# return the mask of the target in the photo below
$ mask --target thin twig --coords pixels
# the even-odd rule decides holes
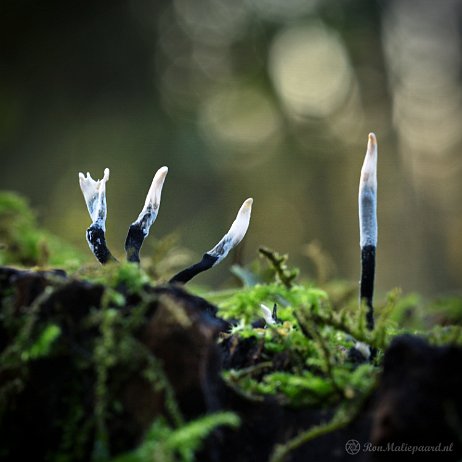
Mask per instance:
[[[278,253],[272,250],[265,247],[259,247],[259,253],[268,259],[280,280],[284,285],[287,289],[291,289],[293,285],[294,280],[298,274],[298,270],[289,270],[286,264],[287,259],[287,255],[280,256]]]

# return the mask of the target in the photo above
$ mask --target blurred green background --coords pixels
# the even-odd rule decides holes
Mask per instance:
[[[78,172],[90,171],[94,178],[102,178],[104,168],[109,166],[107,239],[112,252],[121,256],[128,225],[138,216],[153,175],[162,164],[169,167],[160,213],[142,252],[148,257],[156,238],[178,231],[181,244],[192,250],[197,257],[214,245],[227,230],[244,198],[255,198],[252,221],[241,256],[244,262],[255,258],[259,244],[290,253],[291,260],[309,274],[313,271],[305,245],[315,240],[334,259],[336,277],[358,280],[359,258],[357,211],[358,180],[369,131],[376,132],[379,143],[379,237],[377,287],[382,292],[396,286],[433,295],[458,291],[462,281],[462,170],[461,1],[283,0],[63,1],[1,0],[0,9],[0,189],[16,190],[30,199],[45,226],[85,250],[85,230],[90,222],[78,184]],[[198,278],[198,282],[215,284],[228,278],[228,263]]]

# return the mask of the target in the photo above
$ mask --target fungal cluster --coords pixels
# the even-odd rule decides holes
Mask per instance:
[[[361,171],[358,200],[359,210],[361,261],[360,303],[366,303],[368,310],[366,316],[368,329],[374,329],[373,298],[377,236],[377,141],[375,135],[370,132],[365,158]],[[105,236],[105,225],[107,213],[106,194],[106,184],[109,179],[109,169],[105,168],[103,180],[94,180],[88,172],[86,176],[79,172],[80,185],[92,222],[86,233],[87,242],[91,250],[100,263],[104,264],[115,259],[107,247]],[[238,245],[244,237],[249,227],[253,198],[245,200],[228,232],[224,236],[213,248],[205,253],[200,261],[176,274],[169,282],[174,283],[186,283],[198,274],[220,263],[234,247]],[[144,206],[137,219],[130,225],[125,244],[127,261],[140,263],[139,253],[144,240],[148,236],[150,228],[156,219],[160,208],[161,194],[168,168],[162,166],[155,174],[146,198]],[[274,321],[268,308],[264,306],[263,313],[270,324]]]
[[[107,213],[106,192],[106,184],[109,179],[109,169],[105,168],[103,180],[94,180],[88,171],[86,175],[79,173],[79,182],[92,222],[86,233],[86,238],[90,249],[100,263],[105,264],[111,261],[116,261],[106,244],[105,227]],[[185,283],[198,274],[220,263],[234,247],[238,245],[244,237],[249,227],[253,198],[245,200],[229,230],[225,235],[212,249],[205,253],[200,261],[175,275],[169,282],[173,283]],[[164,166],[156,172],[146,198],[144,206],[137,219],[130,225],[125,243],[126,258],[129,262],[140,263],[139,253],[145,238],[148,236],[150,228],[156,219],[159,211],[163,185],[169,169]]]

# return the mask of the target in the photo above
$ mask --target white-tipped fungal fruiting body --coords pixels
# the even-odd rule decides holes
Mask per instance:
[[[79,179],[80,187],[82,192],[93,224],[98,224],[101,229],[105,230],[105,224],[107,212],[106,197],[106,183],[109,179],[110,170],[107,167],[104,171],[104,175],[102,180],[93,180],[89,172],[87,172],[86,176],[80,172],[79,175]]]
[[[361,342],[357,341],[355,344],[354,349],[358,351],[365,360],[369,360],[371,356],[371,350],[370,346],[363,342]]]
[[[378,229],[377,220],[377,141],[374,134],[370,132],[368,140],[367,150],[361,172],[358,200],[359,210],[360,243],[361,251],[361,270],[360,293],[360,303],[365,302],[368,308],[366,317],[368,329],[373,329],[374,325],[373,306],[374,276],[375,278],[375,261]]]
[[[249,197],[242,205],[236,217],[229,230],[214,248],[207,252],[210,255],[217,258],[217,261],[213,264],[215,265],[221,262],[228,254],[230,250],[231,250],[241,242],[247,232],[250,222],[253,199]]]
[[[204,254],[201,261],[187,268],[174,276],[169,282],[185,283],[198,274],[216,265],[222,261],[234,247],[238,245],[244,237],[248,229],[250,221],[253,198],[248,198],[242,205],[234,221],[229,230],[216,246]]]
[[[91,250],[99,261],[103,264],[111,260],[115,260],[106,245],[105,234],[105,224],[107,212],[105,187],[109,177],[109,169],[105,168],[103,180],[93,180],[90,174],[84,175],[79,172],[79,182],[92,222],[86,233],[88,243]],[[148,236],[151,226],[156,219],[160,208],[162,190],[168,171],[167,167],[163,166],[155,174],[145,200],[144,206],[137,219],[130,225],[125,244],[125,248],[128,261],[140,263],[139,253],[144,240]],[[182,271],[172,278],[171,282],[186,282],[199,273],[208,269],[222,261],[235,246],[239,244],[244,237],[249,226],[253,199],[249,198],[244,202],[239,211],[236,218],[228,232],[213,249],[205,254],[200,262]]]
[[[165,165],[157,171],[152,181],[150,188],[146,197],[145,203],[143,208],[137,219],[133,224],[137,224],[140,225],[146,237],[149,233],[149,229],[157,217],[158,211],[160,207],[162,188],[169,169]]]
[[[109,179],[109,168],[104,169],[104,175],[102,180],[93,180],[89,172],[84,177],[83,173],[79,172],[79,182],[92,222],[86,233],[86,238],[91,251],[102,264],[114,259],[106,244],[105,235],[105,225],[107,213],[106,194],[106,183]]]
[[[376,210],[377,206],[377,154],[378,154],[376,137],[374,133],[369,134],[367,149],[361,172],[358,201],[359,205],[360,241],[360,246],[364,247],[368,245],[377,246],[377,214]]]
[[[157,217],[160,206],[162,189],[166,176],[168,172],[168,168],[165,166],[159,169],[154,176],[146,198],[144,206],[136,221],[132,223],[129,229],[125,243],[125,248],[128,261],[135,262],[140,262],[139,253],[144,240],[148,236],[151,225],[153,224]]]
[[[260,304],[260,307],[262,315],[267,325],[272,325],[276,324],[276,320],[273,318],[273,314],[269,307],[263,304]]]

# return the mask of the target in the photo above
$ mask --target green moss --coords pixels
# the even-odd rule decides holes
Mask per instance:
[[[365,325],[366,306],[358,307],[356,293],[352,298],[332,305],[327,292],[308,285],[282,283],[280,275],[275,273],[273,282],[243,287],[232,292],[209,294],[219,307],[219,316],[237,322],[231,333],[221,341],[226,341],[231,336],[235,345],[253,338],[258,346],[258,355],[251,360],[255,363],[244,369],[225,371],[224,378],[231,386],[249,397],[257,399],[267,396],[274,396],[282,402],[295,407],[305,406],[320,407],[339,405],[346,400],[355,400],[367,393],[375,386],[380,369],[383,352],[397,334],[410,333],[423,336],[434,344],[461,343],[461,328],[455,326],[425,330],[421,312],[415,308],[420,299],[414,296],[401,297],[400,290],[392,290],[384,303],[376,307],[376,328],[370,332]],[[270,307],[277,303],[280,323],[263,329],[252,327],[252,323],[263,316],[259,307],[262,303]],[[358,341],[375,348],[375,361],[358,365],[353,362],[349,354]],[[256,274],[253,280],[259,280]]]
[[[338,312],[330,303],[326,292],[316,288],[297,285],[288,288],[283,284],[275,282],[270,284],[259,284],[239,290],[218,301],[219,313],[223,318],[240,320],[229,335],[239,342],[248,339],[253,339],[258,342],[260,351],[256,366],[243,370],[230,370],[223,375],[229,384],[249,396],[260,396],[271,395],[292,406],[331,406],[345,399],[352,399],[367,390],[375,381],[380,368],[372,363],[357,367],[348,360],[348,352],[358,340],[367,341],[382,348],[388,338],[384,331],[383,322],[378,321],[378,327],[372,334],[365,329],[363,312],[352,312],[350,305]],[[260,303],[272,306],[275,302],[279,307],[277,313],[280,323],[263,329],[252,327],[251,323],[261,317]],[[382,316],[387,316],[388,309],[382,308]],[[262,363],[266,365],[263,370],[257,366]]]
[[[86,260],[85,256],[48,232],[39,227],[35,216],[25,199],[15,193],[0,192],[0,265],[42,266],[56,266],[66,269],[75,270]]]
[[[102,266],[101,264],[85,267],[78,273],[79,277],[92,283],[101,284],[107,288],[111,289],[110,294],[114,299],[111,301],[117,305],[123,304],[122,293],[127,294],[138,294],[143,293],[144,288],[153,282],[145,271],[136,264],[123,261],[121,262],[112,262]]]
[[[295,403],[299,406],[312,406],[323,402],[327,407],[333,392],[332,384],[328,381],[307,371],[297,374],[285,372],[272,372],[264,375],[262,379],[257,380],[250,377],[239,379],[238,384],[247,393],[253,395],[267,395],[278,396],[288,403]],[[234,380],[232,371],[225,374],[226,379],[233,384]]]
[[[260,305],[264,304],[272,307],[274,303],[281,307],[278,314],[281,320],[291,320],[291,310],[285,310],[284,307],[295,306],[312,306],[322,310],[323,303],[327,301],[327,294],[322,290],[308,286],[296,285],[289,289],[277,283],[260,284],[250,287],[245,287],[238,289],[233,292],[227,292],[224,300],[220,294],[210,294],[208,298],[213,302],[217,303],[219,307],[219,315],[225,319],[241,319],[248,323],[262,317]]]
[[[131,263],[124,262],[112,266],[108,274],[109,278],[107,284],[112,287],[123,287],[129,293],[139,293],[143,287],[152,283],[149,277],[138,265]]]
[[[52,346],[55,341],[61,334],[61,329],[58,325],[54,324],[50,324],[44,328],[39,337],[36,341],[30,348],[26,350],[21,353],[21,358],[25,361],[32,359],[37,359],[43,357],[48,356],[51,350]]]
[[[96,382],[95,385],[95,404],[94,409],[96,424],[96,433],[93,451],[93,461],[108,460],[110,452],[108,441],[109,439],[106,423],[108,401],[109,395],[107,385],[108,378],[111,368],[115,365],[117,361],[114,326],[116,322],[117,315],[117,311],[103,303],[103,307],[100,325],[100,336],[96,339],[93,355],[95,367]]]
[[[195,455],[196,451],[201,447],[204,440],[213,430],[220,426],[228,426],[234,428],[238,427],[240,423],[238,416],[230,412],[220,412],[202,417],[189,422],[178,428],[173,428],[165,419],[159,418],[152,425],[143,443],[134,451],[120,456],[113,460],[113,462],[192,462],[196,460]]]

